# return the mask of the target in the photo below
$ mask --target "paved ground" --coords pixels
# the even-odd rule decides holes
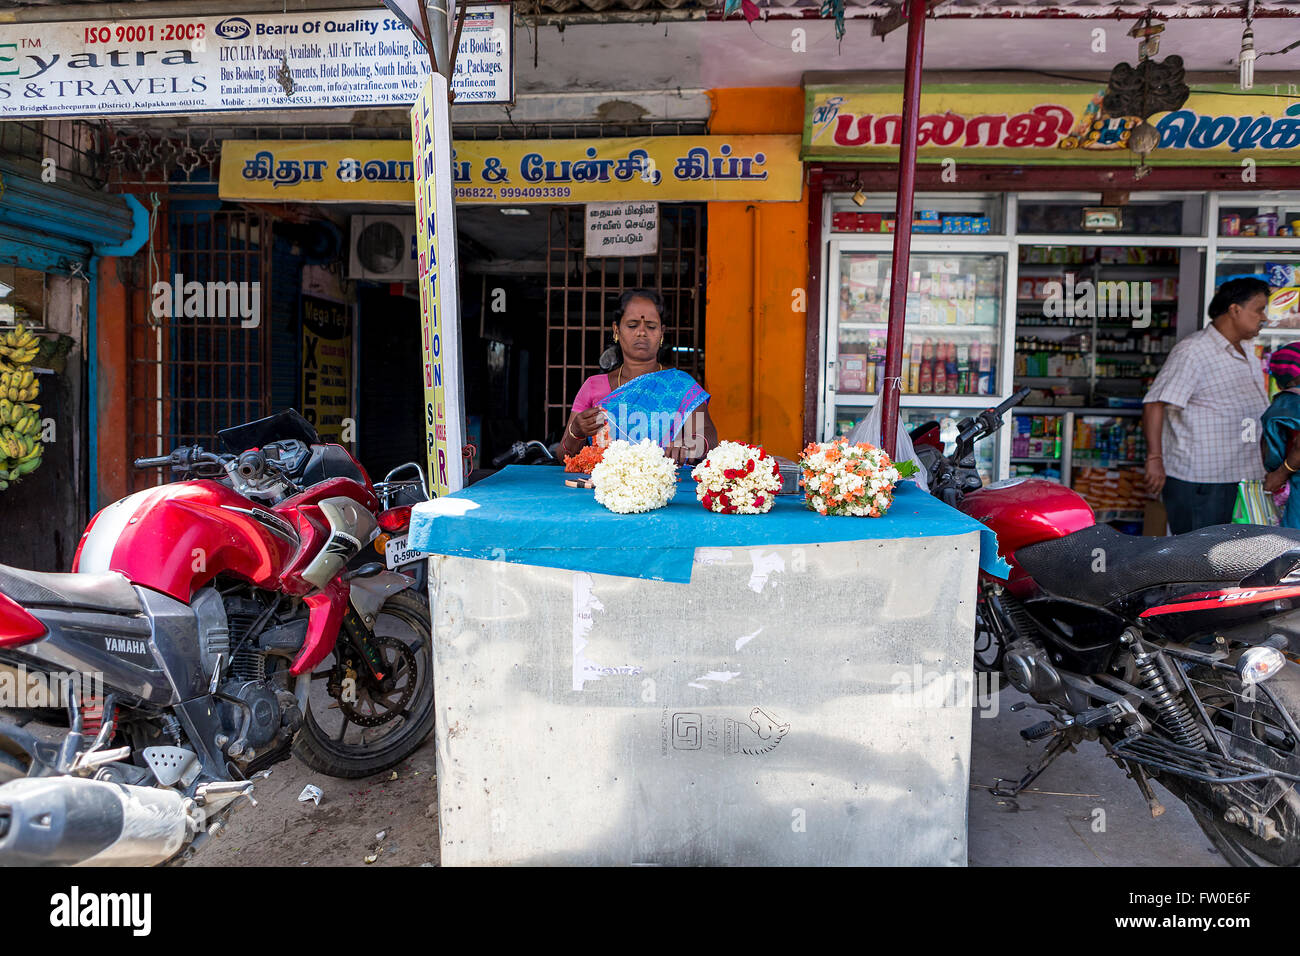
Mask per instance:
[[[1009,689],[1000,696],[1001,709],[994,718],[973,717],[972,786],[969,805],[969,864],[977,866],[1225,866],[1181,803],[1156,787],[1167,812],[1153,820],[1139,790],[1096,744],[1084,744],[1077,753],[1064,755],[1027,791],[1014,800],[994,797],[987,788],[995,777],[1017,778],[1042,747],[1024,743],[1018,730],[1041,719],[1038,710],[1010,713],[1006,708],[1025,697]],[[227,835],[201,853],[192,865],[364,865],[364,859],[383,847],[373,866],[429,865],[438,863],[433,737],[399,769],[395,782],[386,774],[358,781],[333,780],[314,773],[297,761],[283,762],[258,789],[259,808],[242,811]],[[315,783],[326,792],[320,806],[296,802],[305,783]]]
[[[205,847],[189,865],[194,866],[364,866],[370,856],[374,866],[406,866],[437,865],[439,858],[436,811],[436,780],[434,770],[434,736],[430,736],[418,751],[392,771],[356,780],[333,779],[313,771],[294,758],[275,765],[271,775],[256,787],[257,808],[246,807],[233,817],[226,834]],[[314,784],[324,792],[319,806],[297,800],[306,784]]]
[[[968,859],[971,866],[1226,866],[1221,856],[1214,850],[1184,806],[1157,785],[1156,794],[1167,811],[1154,820],[1139,789],[1114,762],[1106,758],[1100,744],[1085,742],[1075,754],[1063,754],[1028,790],[1013,800],[995,797],[987,789],[995,777],[1018,778],[1041,751],[1043,744],[1026,744],[1018,732],[1047,716],[1034,708],[1011,714],[1010,704],[1029,699],[1008,688],[999,697],[1001,708],[993,719],[973,719],[972,780],[969,807]]]
[[[1025,792],[1013,800],[993,796],[988,789],[995,777],[1018,778],[1042,746],[1023,742],[1018,730],[1040,720],[1041,711],[1010,712],[1007,707],[1024,697],[1009,689],[999,696],[999,713],[987,719],[974,710],[968,858],[971,866],[1225,866],[1183,806],[1157,786],[1167,812],[1153,820],[1138,789],[1096,744],[1083,744],[1078,753],[1062,756]],[[414,755],[393,771],[354,781],[336,780],[314,772],[296,760],[283,761],[257,789],[258,807],[241,810],[221,839],[211,842],[189,866],[414,866],[439,864],[433,736]],[[308,782],[323,790],[320,806],[297,799]],[[42,727],[50,737],[64,732]]]

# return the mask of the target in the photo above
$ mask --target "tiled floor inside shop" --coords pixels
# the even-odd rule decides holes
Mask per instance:
[[[1155,793],[1167,810],[1154,820],[1139,789],[1096,743],[1084,742],[1074,754],[1061,755],[1033,785],[1015,799],[995,797],[988,789],[996,777],[1019,778],[1044,745],[1024,742],[1018,732],[1047,716],[1034,708],[1012,713],[1007,708],[1026,697],[1008,688],[997,697],[999,707],[995,715],[984,716],[976,709],[973,725],[968,857],[970,866],[1226,866],[1225,861],[1212,847],[1184,806],[1156,784]]]

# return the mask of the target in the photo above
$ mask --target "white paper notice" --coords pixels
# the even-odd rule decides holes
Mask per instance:
[[[587,203],[586,208],[586,231],[585,254],[589,257],[621,257],[653,254],[658,250],[659,216],[658,204],[653,202],[614,202],[610,203]]]

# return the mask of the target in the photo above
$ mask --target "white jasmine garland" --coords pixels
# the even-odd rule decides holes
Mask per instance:
[[[782,486],[778,463],[760,447],[732,441],[723,441],[708,453],[708,457],[691,471],[696,484],[696,498],[708,509],[716,513],[762,514],[770,510],[775,496]]]
[[[644,439],[635,445],[623,440],[614,441],[605,449],[602,461],[593,468],[591,475],[595,488],[595,499],[611,511],[621,514],[646,512],[664,507],[677,491],[677,467],[654,441]]]

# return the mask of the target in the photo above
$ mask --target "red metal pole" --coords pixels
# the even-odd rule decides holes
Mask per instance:
[[[913,214],[925,16],[928,10],[927,0],[909,0],[907,43],[899,168],[886,350],[884,383],[881,398],[883,404],[882,443],[884,449],[891,457],[895,454],[899,411],[901,364],[910,261],[911,228]]]

